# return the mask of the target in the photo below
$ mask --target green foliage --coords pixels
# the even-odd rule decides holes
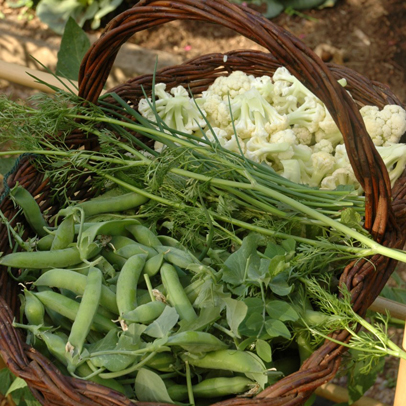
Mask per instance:
[[[249,0],[245,1],[241,0],[231,0],[232,2],[240,4],[245,3],[252,4],[257,6],[266,5],[266,11],[263,13],[265,17],[269,18],[273,18],[277,16],[284,11],[301,10],[316,8],[331,7],[335,4],[337,0],[271,0]]]
[[[13,400],[16,406],[40,406],[40,403],[36,400],[28,387],[26,382],[22,379],[14,376],[10,370],[6,368],[0,370],[0,393],[6,396],[11,394]]]
[[[78,80],[79,70],[81,62],[90,45],[90,41],[85,33],[71,16],[69,18],[65,27],[61,42],[60,49],[58,53],[58,59],[57,63],[56,74],[72,80]]]
[[[76,21],[78,25],[82,27],[86,21],[91,20],[91,29],[95,29],[99,28],[101,22],[101,18],[113,11],[122,3],[122,0],[40,0],[36,9],[37,16],[53,30],[61,35],[70,16]]]

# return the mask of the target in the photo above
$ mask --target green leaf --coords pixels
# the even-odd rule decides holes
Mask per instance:
[[[239,334],[238,329],[241,323],[245,318],[247,314],[248,309],[247,305],[243,302],[235,299],[230,298],[226,298],[224,301],[226,305],[226,316],[227,322],[231,330],[237,338],[241,338]]]
[[[265,328],[267,333],[272,337],[283,337],[287,339],[291,339],[291,334],[285,324],[278,320],[272,319],[267,319],[265,322]]]
[[[16,158],[12,157],[14,158],[1,158],[0,161],[0,174],[5,175],[14,167],[16,160]]]
[[[80,66],[83,58],[90,46],[90,42],[86,34],[79,26],[71,16],[67,21],[64,32],[62,37],[60,49],[58,53],[58,59],[57,63],[56,74],[72,80],[78,80]]]
[[[250,267],[259,268],[260,262],[260,258],[256,251],[259,240],[259,235],[251,234],[244,238],[241,246],[238,250],[228,257],[224,264],[223,275],[222,279],[226,283],[234,285],[239,285],[244,282],[248,273]]]
[[[256,350],[257,354],[260,358],[266,362],[271,362],[272,360],[272,352],[271,347],[267,341],[260,339],[259,338],[256,342]]]
[[[7,391],[11,384],[14,378],[14,376],[8,368],[4,368],[0,370],[0,393],[4,395],[8,392]]]
[[[43,22],[49,26],[53,30],[58,34],[62,34],[64,30],[65,25],[70,17],[83,11],[85,8],[79,0],[41,0],[38,4],[36,8],[36,14],[40,19]]]
[[[197,318],[197,319],[191,321],[181,320],[179,323],[180,328],[179,328],[178,332],[189,331],[200,331],[204,330],[207,326],[211,325],[215,322],[221,317],[220,312],[221,312],[221,308],[217,306],[211,306],[209,307],[202,307]]]
[[[260,298],[247,298],[243,301],[248,308],[246,317],[240,325],[239,330],[240,335],[248,337],[257,337],[263,328],[264,321],[263,314],[264,308],[264,304]]]
[[[285,249],[287,253],[291,252],[296,250],[296,242],[293,238],[289,238],[285,240],[284,239],[281,243],[281,246]]]
[[[143,368],[138,371],[135,381],[135,391],[136,397],[139,401],[146,402],[154,402],[173,403],[173,402],[169,395],[164,382],[161,377],[157,374],[149,370]]]
[[[166,306],[164,310],[160,316],[152,323],[145,329],[144,333],[150,336],[150,337],[159,338],[165,337],[177,323],[179,318],[178,314],[174,308],[170,306]]]
[[[27,385],[26,381],[24,379],[17,377],[12,383],[8,389],[5,395],[6,396],[19,389],[26,387]]]
[[[94,351],[107,351],[105,350],[113,351],[117,350],[131,351],[136,350],[140,348],[140,340],[134,342],[133,337],[122,334],[117,338],[117,331],[110,330],[104,338],[97,342],[89,348],[89,352]],[[123,370],[136,360],[136,355],[110,354],[107,355],[100,355],[92,358],[92,363],[97,367],[104,367],[113,372]]]
[[[280,273],[275,277],[272,280],[269,284],[269,286],[273,293],[274,293],[279,296],[285,296],[292,292],[293,286],[294,285],[289,285],[287,281],[288,277],[288,275],[284,273]]]
[[[381,358],[375,358],[373,362],[364,358],[359,360],[355,361],[353,367],[349,371],[347,375],[348,379],[347,383],[349,396],[349,405],[360,399],[364,394],[376,381],[377,376],[382,372],[385,362],[385,358]],[[362,355],[362,351],[351,349],[350,351],[352,359],[356,360],[358,353]]]
[[[279,255],[283,256],[286,252],[286,250],[281,246],[277,244],[270,242],[269,244],[268,242],[264,255],[271,259],[276,256]]]
[[[281,321],[294,321],[298,320],[299,316],[292,306],[288,303],[280,300],[269,300],[266,305],[266,310],[268,314],[271,318],[280,320]]]

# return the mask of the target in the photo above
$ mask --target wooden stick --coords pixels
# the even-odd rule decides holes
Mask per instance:
[[[406,320],[406,305],[396,302],[395,301],[378,296],[371,306],[368,308],[371,310],[384,314],[388,311],[392,317],[403,320]]]
[[[400,360],[398,372],[397,382],[395,395],[394,406],[406,406],[406,360],[402,358]],[[406,325],[403,336],[403,343],[402,345],[404,350],[406,350]]]
[[[19,65],[2,61],[0,59],[0,78],[17,84],[49,93],[53,93],[53,90],[49,87],[37,82],[34,78],[29,75],[30,74],[47,83],[58,88],[65,89],[62,83],[52,75],[48,73],[29,68]],[[67,87],[76,93],[78,92],[75,86],[78,86],[77,82],[73,82],[74,86],[66,79],[60,78]]]
[[[327,383],[322,385],[316,389],[315,393],[319,396],[332,401],[336,403],[343,403],[348,402],[349,399],[348,390],[344,388],[337,385],[331,383]],[[351,405],[354,406],[389,406],[381,402],[373,399],[369,397],[363,397],[358,400]],[[398,406],[406,406],[406,402],[401,405],[400,403]]]

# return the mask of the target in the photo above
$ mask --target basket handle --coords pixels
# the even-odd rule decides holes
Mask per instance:
[[[328,68],[318,56],[298,39],[281,27],[276,25],[253,10],[232,4],[225,0],[141,0],[135,6],[119,15],[110,22],[101,36],[91,47],[82,61],[79,76],[79,96],[94,103],[96,103],[109,74],[120,47],[137,32],[175,20],[197,20],[220,24],[243,35],[269,50],[280,65],[284,66],[318,97],[324,102],[343,135],[347,151],[355,174],[365,192],[366,200],[365,226],[379,242],[382,239],[389,219],[391,226],[395,227],[394,216],[390,215],[391,190],[389,178],[386,168],[365,128],[363,121],[355,103],[345,89],[339,85]]]

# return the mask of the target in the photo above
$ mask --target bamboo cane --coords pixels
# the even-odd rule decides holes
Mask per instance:
[[[327,383],[322,385],[316,389],[315,393],[319,396],[332,401],[336,403],[343,403],[348,402],[349,398],[347,389],[331,383]],[[352,406],[388,406],[388,405],[376,400],[369,397],[364,396],[352,404]],[[402,406],[406,406],[403,403]]]
[[[0,61],[0,78],[20,85],[39,90],[44,92],[53,93],[53,90],[49,87],[39,82],[31,76],[33,76],[49,84],[58,88],[64,88],[64,86],[56,77],[51,74],[4,61]],[[72,82],[72,85],[67,79],[61,78],[60,79],[68,88],[77,93],[77,82]]]
[[[406,320],[406,305],[396,302],[395,301],[378,296],[371,306],[370,305],[369,309],[386,315],[387,310],[391,316],[391,317],[402,320]],[[404,406],[406,405],[405,402]]]
[[[395,395],[394,406],[406,406],[406,360],[401,359],[399,365],[397,381],[396,390]],[[403,336],[403,343],[402,345],[404,350],[406,350],[406,325]]]

